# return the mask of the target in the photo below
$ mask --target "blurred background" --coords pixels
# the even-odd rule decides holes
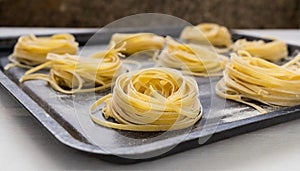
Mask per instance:
[[[224,25],[230,28],[300,28],[300,0],[0,0],[0,26],[52,27],[102,27],[111,22],[126,16],[141,13],[163,13],[172,15],[183,19],[193,24],[197,24],[203,22],[212,22]]]

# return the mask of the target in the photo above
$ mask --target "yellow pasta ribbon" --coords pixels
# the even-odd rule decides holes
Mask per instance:
[[[17,44],[15,45],[13,54],[8,57],[11,63],[6,66],[5,69],[9,69],[10,67],[17,66],[25,68],[30,68],[48,61],[46,57],[48,53],[63,54],[76,54],[78,50],[78,44],[75,39],[71,34],[57,34],[50,37],[35,37],[34,35],[26,36],[21,36],[18,40]]]
[[[110,49],[110,50],[97,53],[88,58],[71,55],[67,54],[63,55],[54,54],[50,53],[47,57],[48,62],[42,64],[27,71],[24,76],[20,80],[20,82],[31,80],[35,79],[48,81],[49,84],[56,90],[62,93],[67,94],[71,94],[81,92],[89,92],[96,91],[108,88],[112,86],[112,82],[113,78],[121,74],[123,68],[122,63],[118,57],[122,55],[119,52],[120,49]],[[45,68],[50,68],[50,72],[49,75],[39,73],[31,74]]]
[[[170,37],[166,37],[166,47],[156,59],[158,65],[177,69],[181,69],[182,72],[196,76],[221,76],[226,63],[228,60],[228,58],[222,55],[218,55],[218,54],[214,52],[197,45],[191,44],[182,44],[176,41]]]
[[[137,33],[131,34],[119,33],[115,33],[112,37],[110,41],[110,46],[115,46],[115,48],[119,48],[119,47],[123,46],[122,50],[120,52],[126,55],[130,55],[138,52],[150,50],[160,50],[162,49],[164,45],[164,41],[165,41],[163,37],[150,33]]]
[[[204,43],[208,40],[212,45],[217,46],[224,47],[228,47],[232,44],[231,35],[226,27],[211,23],[204,23],[196,26],[189,26],[185,27],[181,33],[180,38],[181,39],[192,43],[196,43],[199,44]]]
[[[112,93],[105,96],[96,101],[90,108],[90,118],[96,123],[102,126],[121,130],[140,131],[148,132],[149,131],[162,131],[183,129],[194,125],[202,116],[202,107],[199,99],[198,86],[193,78],[184,76],[179,72],[173,69],[165,68],[150,68],[122,74],[117,79]],[[107,105],[101,109],[105,118],[95,115],[98,107],[104,103]],[[113,118],[116,122],[107,121],[108,118]]]
[[[239,50],[245,50],[247,51],[253,56],[259,57],[270,61],[275,62],[279,61],[283,58],[287,57],[288,53],[287,47],[286,43],[278,40],[275,40],[271,42],[267,42],[267,43],[261,40],[253,41],[248,41],[245,39],[239,39],[241,40],[237,40],[231,47],[234,52],[236,52]]]
[[[282,66],[277,65],[256,57],[252,57],[250,53],[246,51],[238,51],[238,54],[231,54],[231,59],[224,72],[224,77],[216,84],[216,93],[223,98],[234,100],[249,105],[253,107],[262,113],[266,113],[267,111],[259,106],[249,101],[249,99],[263,103],[267,105],[289,106],[300,105],[300,76],[299,67],[300,53],[293,60]],[[295,69],[295,64],[298,69]]]

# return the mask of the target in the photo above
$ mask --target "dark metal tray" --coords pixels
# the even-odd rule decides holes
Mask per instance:
[[[224,100],[215,95],[211,88],[221,77],[212,78],[210,85],[208,78],[196,78],[197,82],[200,83],[200,95],[201,101],[204,107],[204,113],[203,119],[190,130],[172,131],[165,133],[144,133],[128,131],[120,131],[106,128],[96,125],[89,119],[88,114],[87,107],[98,98],[110,92],[111,90],[103,91],[95,94],[90,93],[71,95],[63,95],[53,90],[43,81],[30,81],[20,84],[18,80],[26,70],[16,67],[4,72],[3,68],[8,62],[7,56],[11,53],[17,37],[8,37],[0,39],[0,84],[11,94],[31,113],[33,117],[45,127],[56,139],[67,146],[87,153],[101,159],[117,163],[131,163],[154,159],[190,149],[244,133],[295,119],[300,117],[300,106],[274,108],[268,107],[271,112],[262,115],[250,107],[242,104],[231,101],[224,102]],[[112,34],[116,32],[151,32],[163,35],[169,35],[178,37],[182,28],[142,28],[138,29],[126,28],[121,29],[109,30],[104,30],[97,34],[97,42],[90,42],[84,51],[89,52],[97,51],[101,47],[107,44]],[[82,47],[94,33],[89,33],[74,34]],[[238,34],[233,32],[233,40],[244,38],[251,40],[261,39],[267,41],[266,39]],[[289,55],[291,55],[300,49],[300,46],[288,45]],[[103,140],[103,146],[98,146],[91,140],[91,136],[97,137]],[[223,101],[226,108],[214,108],[216,104],[222,104]],[[77,113],[81,113],[76,116],[74,106],[76,106]],[[211,102],[212,98],[216,101],[212,106]],[[210,115],[205,114],[211,109]]]

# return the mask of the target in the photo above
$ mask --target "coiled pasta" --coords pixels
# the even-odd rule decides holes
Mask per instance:
[[[63,55],[54,54],[50,53],[47,57],[48,62],[42,64],[27,71],[20,81],[22,82],[27,80],[38,79],[47,81],[54,89],[62,93],[69,94],[80,92],[87,92],[96,91],[108,88],[112,86],[112,79],[120,74],[123,68],[121,64],[122,63],[119,58],[120,55],[119,50],[110,49],[110,50],[104,52],[100,52],[88,58],[81,57],[67,54]],[[40,73],[32,74],[33,73],[40,70],[44,68],[49,68],[50,66],[50,71],[49,75]]]
[[[237,40],[231,47],[234,52],[236,52],[239,50],[245,50],[247,51],[253,56],[259,57],[270,61],[275,62],[279,61],[283,58],[287,57],[288,53],[287,47],[286,43],[278,40],[276,40],[267,43],[261,40],[253,41],[248,41],[245,39],[239,39],[241,40]]]
[[[21,36],[18,40],[17,44],[15,46],[13,54],[9,56],[9,60],[13,63],[8,64],[4,69],[9,69],[10,67],[17,66],[27,68],[41,64],[47,61],[46,57],[48,53],[63,54],[76,54],[78,50],[78,44],[75,39],[71,34],[57,34],[50,37],[35,37],[34,35],[26,36]]]
[[[231,59],[224,72],[224,77],[216,84],[216,92],[219,96],[249,105],[253,107],[262,113],[266,113],[267,111],[255,104],[249,101],[249,99],[257,101],[268,105],[289,106],[300,105],[300,74],[299,70],[295,69],[294,64],[299,69],[300,54],[297,55],[294,60],[282,66],[277,65],[256,57],[252,57],[250,53],[246,51],[238,51],[238,54],[232,54]]]
[[[180,38],[180,39],[191,42],[192,43],[202,43],[207,41],[208,40],[211,44],[215,46],[228,47],[232,44],[231,35],[226,27],[211,23],[205,23],[195,26],[189,26],[185,27],[181,33]]]
[[[113,93],[105,96],[96,101],[90,108],[90,116],[93,121],[99,125],[115,129],[137,131],[162,131],[182,129],[193,125],[202,117],[202,107],[199,99],[198,98],[198,86],[193,78],[184,76],[179,72],[173,69],[165,68],[149,68],[134,72],[124,73],[117,78]],[[108,121],[101,117],[100,118],[95,116],[95,111],[101,103],[106,103],[106,107],[101,108],[106,119],[110,118],[114,118],[117,123]]]
[[[149,50],[160,50],[162,49],[164,45],[164,41],[165,41],[163,37],[150,33],[139,33],[131,34],[119,33],[115,33],[112,37],[110,41],[110,46],[115,46],[115,48],[119,48],[119,47],[123,46],[123,48],[120,52],[126,55],[130,55],[139,52]]]
[[[201,47],[197,45],[189,44],[182,44],[176,41],[170,37],[166,37],[166,47],[157,58],[158,65],[177,69],[181,69],[184,73],[189,74],[196,76],[222,76],[222,71],[228,59],[227,57],[218,54]]]

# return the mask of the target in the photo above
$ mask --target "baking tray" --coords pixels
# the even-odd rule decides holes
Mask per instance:
[[[210,80],[207,78],[195,78],[200,86],[200,98],[204,108],[204,115],[200,122],[195,125],[191,130],[170,131],[166,133],[145,133],[129,131],[121,131],[102,127],[95,124],[88,118],[88,114],[87,107],[97,99],[112,91],[108,90],[102,92],[71,95],[64,95],[55,91],[43,81],[30,81],[20,84],[18,80],[26,70],[16,67],[4,72],[3,68],[8,62],[7,56],[11,53],[17,37],[3,37],[0,41],[0,82],[3,87],[24,106],[35,119],[41,124],[60,142],[71,148],[76,149],[104,160],[116,163],[133,163],[142,161],[155,159],[211,143],[227,138],[241,134],[299,118],[300,116],[300,106],[286,107],[276,107],[274,108],[265,106],[270,112],[266,114],[260,114],[252,108],[243,104],[228,100],[227,101],[215,95],[212,88],[221,77],[215,77]],[[111,35],[116,32],[150,32],[162,35],[170,35],[174,37],[178,37],[182,28],[121,28],[117,29],[102,30],[96,35],[95,42],[89,42],[83,51],[91,53],[105,47],[109,40]],[[86,33],[73,34],[82,47],[95,32],[88,32]],[[233,40],[244,38],[251,40],[269,40],[251,36],[243,35],[233,32],[232,33]],[[300,50],[300,46],[288,45],[289,55],[291,56],[296,52]],[[97,136],[105,142],[102,146],[96,145],[92,136]],[[225,109],[221,107],[213,109],[218,104],[224,104]],[[75,105],[77,112],[82,114],[75,114]],[[211,104],[212,97],[215,101]],[[210,113],[209,117],[206,113]]]

